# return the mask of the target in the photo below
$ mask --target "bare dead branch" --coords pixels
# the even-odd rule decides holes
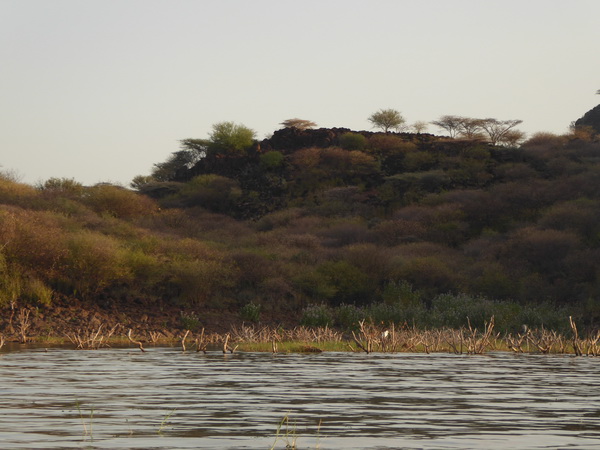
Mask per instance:
[[[132,333],[132,329],[130,328],[127,334],[128,340],[139,347],[139,348],[142,352],[146,352],[141,341],[137,341],[133,339],[131,335]]]
[[[186,339],[190,332],[190,330],[188,329],[183,336],[181,340],[182,350],[184,352],[186,351],[186,347],[185,343]]]

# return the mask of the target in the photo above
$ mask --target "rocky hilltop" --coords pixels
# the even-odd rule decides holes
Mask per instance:
[[[414,141],[427,142],[440,139],[440,138],[430,134],[398,133],[388,133],[364,131],[356,131],[346,128],[338,128],[300,129],[293,127],[289,127],[275,131],[271,138],[264,139],[260,144],[261,151],[277,150],[283,153],[289,153],[299,149],[312,147],[323,148],[340,145],[340,137],[348,133],[359,134],[368,139],[375,135],[381,135],[394,136],[402,139],[406,141]]]
[[[600,105],[598,105],[587,112],[580,118],[575,122],[575,127],[580,127],[587,126],[593,128],[595,132],[600,133]]]

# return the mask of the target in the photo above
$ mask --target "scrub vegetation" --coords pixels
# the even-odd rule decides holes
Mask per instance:
[[[384,132],[313,128],[316,124],[304,119],[290,119],[269,138],[258,142],[252,129],[230,122],[216,124],[208,139],[182,139],[180,150],[155,166],[151,174],[135,177],[130,188],[108,184],[85,186],[72,179],[50,179],[35,186],[23,184],[7,173],[0,176],[0,330],[5,336],[63,336],[79,328],[111,330],[118,323],[126,330],[174,333],[179,329],[222,331],[243,323],[290,327],[333,327],[345,332],[358,331],[361,321],[422,329],[476,327],[482,330],[493,315],[497,332],[518,333],[523,327],[569,331],[569,315],[584,329],[596,329],[600,318],[600,135],[592,127],[574,127],[568,134],[537,133],[526,140],[512,128],[520,122],[445,116],[432,124],[451,128],[451,136],[389,131],[396,125],[383,126]]]

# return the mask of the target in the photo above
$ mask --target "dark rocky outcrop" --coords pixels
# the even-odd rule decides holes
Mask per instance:
[[[575,121],[575,126],[578,127],[586,127],[584,126],[590,127],[594,129],[596,133],[600,133],[600,104],[595,107],[584,114],[584,116]]]
[[[429,142],[439,139],[438,137],[428,134],[398,133],[388,133],[364,131],[356,131],[346,128],[299,129],[294,127],[289,127],[275,131],[271,138],[263,140],[260,144],[261,152],[272,150],[280,151],[285,154],[290,153],[302,148],[314,147],[323,148],[339,145],[340,136],[349,132],[363,135],[364,137],[369,138],[377,134],[385,134],[398,137],[406,141],[421,142]]]
[[[300,129],[293,127],[285,128],[275,131],[270,139],[266,139],[261,142],[261,150],[276,150],[285,153],[292,152],[301,148],[314,147],[325,147],[334,146],[339,144],[339,136],[352,130],[344,128],[335,128],[329,129],[325,128],[315,129]]]

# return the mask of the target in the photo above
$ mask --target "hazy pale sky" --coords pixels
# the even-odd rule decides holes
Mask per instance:
[[[179,139],[207,137],[213,123],[232,120],[254,129],[260,139],[277,130],[284,119],[298,117],[315,121],[319,126],[370,129],[367,116],[381,108],[395,108],[410,122],[434,120],[444,114],[524,120],[520,129],[529,133],[539,131],[566,132],[570,123],[600,102],[600,71],[600,0],[323,0],[63,0],[0,0],[0,166],[20,174],[22,181],[32,184],[53,177],[73,178],[85,184],[108,181],[127,185],[135,175],[148,175],[154,163],[161,162],[179,148]],[[427,131],[439,133],[433,125]]]

